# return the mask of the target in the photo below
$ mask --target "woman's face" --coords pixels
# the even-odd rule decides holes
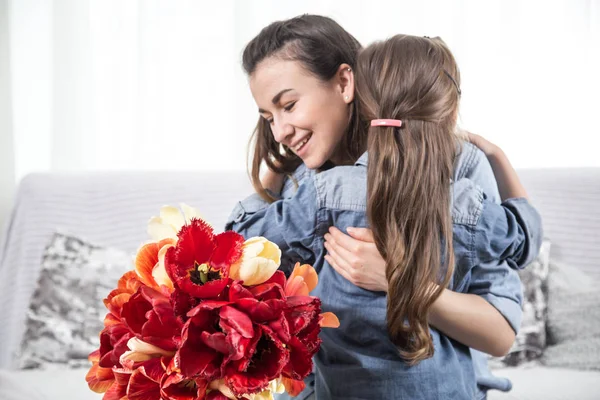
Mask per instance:
[[[307,167],[311,169],[319,168],[328,160],[338,163],[340,143],[348,128],[350,107],[354,94],[354,84],[353,77],[348,65],[342,64],[337,73],[329,82],[323,82],[306,70],[300,62],[282,60],[275,57],[271,57],[261,62],[250,77],[250,88],[262,118],[268,121],[276,141],[288,147],[301,158]]]

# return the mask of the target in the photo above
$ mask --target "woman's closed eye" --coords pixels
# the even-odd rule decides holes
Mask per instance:
[[[294,102],[287,103],[283,108],[285,112],[291,112],[297,102],[298,101],[292,101]],[[272,117],[267,117],[263,116],[263,117],[271,126],[274,122],[274,118]]]
[[[296,101],[292,102],[287,104],[283,107],[286,112],[291,112],[294,107],[296,103]]]

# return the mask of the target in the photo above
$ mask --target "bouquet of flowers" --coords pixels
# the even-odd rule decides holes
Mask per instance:
[[[320,347],[320,327],[337,327],[340,323],[332,313],[321,313],[320,300],[308,294],[317,284],[317,274],[311,265],[297,265],[288,279],[279,269],[281,251],[275,244],[261,237],[246,239],[232,231],[215,234],[212,227],[201,218],[195,209],[182,205],[183,213],[174,207],[162,207],[160,216],[150,219],[148,230],[153,240],[140,248],[135,258],[135,269],[124,274],[113,291],[103,300],[108,311],[100,337],[100,348],[89,355],[92,366],[86,377],[90,390],[104,394],[103,399],[158,400],[272,399],[272,394],[286,391],[293,397],[304,389],[303,379],[312,372],[312,357]]]

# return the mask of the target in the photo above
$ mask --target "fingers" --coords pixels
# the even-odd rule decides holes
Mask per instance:
[[[341,247],[350,252],[357,253],[360,249],[361,241],[354,238],[344,233],[338,229],[334,227],[329,227],[329,235],[337,245]],[[331,240],[326,234],[325,237],[326,240]]]
[[[355,254],[341,246],[339,244],[331,234],[327,233],[325,236],[325,247],[330,254],[341,267],[346,269],[349,274],[353,274],[353,271],[359,269],[361,264],[359,255]]]
[[[363,241],[368,242],[374,243],[374,239],[373,234],[371,229],[367,228],[361,228],[349,227],[348,229],[347,227],[348,234],[355,239]]]
[[[471,143],[476,144],[480,138],[480,136],[476,134],[470,132],[466,132],[468,137],[468,139]]]
[[[339,251],[339,247],[335,246],[330,242],[325,242],[324,245],[327,251],[329,257],[333,259],[333,260],[339,267],[343,269],[349,274],[350,274],[352,268],[345,258],[341,255]]]
[[[353,281],[347,271],[340,267],[334,259],[329,255],[325,255],[325,260],[341,275],[347,280],[351,282]]]

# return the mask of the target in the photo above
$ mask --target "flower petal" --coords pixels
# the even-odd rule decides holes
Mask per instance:
[[[100,358],[100,352],[98,348],[97,350],[96,350],[89,354],[88,359],[89,362],[95,363],[99,362]]]
[[[129,382],[129,380],[133,371],[119,368],[113,368],[113,371],[115,379],[117,383],[118,384],[122,386],[127,386]]]
[[[160,212],[160,217],[163,223],[171,227],[177,233],[186,223],[184,216],[181,211],[181,210],[173,206],[162,206]]]
[[[260,336],[252,356],[251,360],[245,359],[234,361],[226,367],[226,380],[227,384],[236,395],[241,395],[247,393],[257,393],[261,392],[267,388],[270,381],[278,377],[290,359],[289,351],[277,337],[275,334],[265,327],[257,327],[257,334]]]
[[[225,354],[229,354],[229,347],[227,343],[227,339],[225,334],[221,332],[212,333],[212,334],[205,331],[204,330],[201,334],[202,341],[209,347],[221,353]]]
[[[153,381],[160,382],[165,374],[165,369],[163,365],[163,358],[154,358],[150,360],[145,362],[144,362],[142,366],[144,371],[144,374]]]
[[[205,399],[205,395],[208,384],[206,380],[197,378],[195,379],[189,379],[178,373],[170,375],[163,380],[161,384],[161,399],[168,400],[192,400]]]
[[[238,279],[244,282],[244,285],[248,286],[257,285],[267,281],[277,270],[279,266],[276,262],[270,259],[259,257],[253,257],[255,258],[246,259],[240,264],[238,271],[238,276],[232,277],[234,279]]]
[[[289,362],[283,370],[284,374],[297,380],[301,380],[308,376],[312,372],[313,366],[312,359],[312,355],[305,345],[296,337],[292,337],[288,344],[289,354]]]
[[[281,251],[277,245],[269,241],[263,237],[253,237],[244,242],[243,254],[240,260],[231,266],[230,271],[230,277],[235,280],[243,280],[245,285],[256,285],[268,281],[279,267],[281,260]]]
[[[213,228],[204,221],[197,219],[193,219],[190,224],[182,227],[178,234],[178,241],[175,254],[175,262],[186,270],[192,267],[196,264],[202,264],[209,261],[215,249],[216,245],[214,238]]]
[[[210,262],[212,267],[223,270],[225,277],[229,276],[229,267],[240,259],[242,255],[244,241],[244,237],[233,231],[227,231],[215,236],[216,248],[211,258]]]
[[[295,266],[293,271],[288,280],[288,282],[292,280],[297,277],[301,277],[306,284],[309,292],[315,289],[318,283],[318,276],[315,270],[311,265],[307,264],[299,265],[298,262]],[[287,293],[287,287],[286,290]]]
[[[236,306],[250,316],[253,321],[260,323],[274,320],[280,316],[285,305],[285,301],[276,299],[265,301],[260,301],[254,298],[243,298],[236,301]]]
[[[223,354],[206,345],[203,340],[202,335],[203,332],[212,333],[216,332],[215,325],[218,320],[217,311],[207,310],[203,310],[198,307],[189,313],[193,314],[183,327],[181,338],[182,343],[173,360],[175,370],[187,377],[199,376],[205,379],[214,379],[219,373]]]
[[[128,400],[153,400],[160,399],[160,384],[147,375],[144,367],[140,367],[132,373],[129,384],[127,388],[127,394]]]
[[[103,393],[107,391],[113,384],[115,380],[114,375],[111,368],[102,368],[95,362],[86,375],[86,380],[90,389],[97,393]]]
[[[140,248],[136,255],[135,262],[135,269],[139,276],[142,282],[146,285],[154,288],[159,287],[153,276],[153,272],[159,261],[159,252],[164,247],[168,245],[173,245],[176,240],[168,238],[157,242],[148,243]]]
[[[135,337],[128,340],[128,346],[131,351],[137,353],[150,355],[154,357],[161,356],[172,356],[173,352],[162,349],[149,343],[147,343]]]
[[[168,238],[176,239],[177,235],[177,231],[172,227],[164,223],[161,217],[153,217],[148,221],[147,232],[152,239],[152,240],[157,241]]]
[[[334,313],[330,312],[326,312],[321,314],[319,324],[322,328],[339,328],[340,324],[340,322],[338,318]]]
[[[171,293],[174,289],[174,285],[172,281],[167,273],[165,265],[165,254],[169,248],[173,247],[173,244],[169,244],[162,246],[158,253],[158,262],[155,266],[152,271],[152,276],[158,285],[166,286]]]
[[[231,390],[225,383],[224,379],[220,379],[210,382],[208,389],[212,390],[209,394],[213,392],[218,392],[225,396],[226,399],[236,399],[236,397]],[[215,399],[220,399],[220,397],[217,397],[215,393],[214,398]],[[209,398],[211,397],[207,397],[207,399]]]
[[[212,379],[215,375],[219,373],[220,361],[220,355],[212,349],[206,347],[198,347],[190,345],[188,346],[184,346],[175,354],[174,363],[184,376],[196,376],[196,375]]]
[[[286,392],[292,397],[296,397],[297,396],[304,390],[305,386],[305,384],[303,380],[296,380],[289,378],[284,377],[283,376],[282,381],[285,387]]]
[[[236,397],[228,397],[219,391],[213,390],[208,393],[206,397],[206,400],[225,400],[236,399]]]
[[[127,385],[121,385],[116,382],[111,386],[111,387],[104,395],[102,399],[103,400],[127,400]]]
[[[291,275],[286,284],[285,289],[285,296],[308,296],[309,294],[308,286],[306,284],[303,278],[299,276],[293,277]]]
[[[242,335],[243,337],[248,338],[252,338],[255,333],[253,327],[252,320],[244,313],[231,306],[226,306],[221,309],[219,313],[221,320],[226,322]]]
[[[180,282],[181,288],[184,291],[188,293],[193,297],[202,299],[206,299],[217,298],[225,289],[230,281],[230,279],[221,279],[209,281],[202,285],[198,285],[194,283],[189,279],[187,279]]]
[[[190,223],[192,219],[200,219],[205,220],[205,218],[200,214],[199,210],[184,203],[180,203],[180,207],[183,213],[185,219],[185,223],[188,224]]]

